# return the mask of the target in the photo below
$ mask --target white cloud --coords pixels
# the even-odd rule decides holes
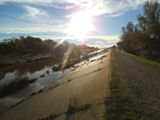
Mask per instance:
[[[105,17],[116,17],[121,15],[125,13],[127,10],[132,9],[137,9],[139,5],[143,4],[146,0],[0,0],[0,4],[4,4],[7,2],[12,2],[19,3],[19,7],[20,6],[27,12],[21,16],[17,19],[21,21],[12,20],[14,21],[3,23],[5,24],[0,24],[0,33],[12,34],[13,33],[48,33],[46,32],[66,33],[67,24],[66,22],[68,21],[62,21],[62,22],[53,16],[50,16],[45,10],[40,7],[43,6],[51,6],[55,8],[68,9],[77,5],[88,7],[88,8],[93,10],[94,15],[106,14],[109,15]],[[115,35],[116,36],[90,36],[87,38],[103,38],[109,41],[113,41],[114,42],[119,41],[119,36]],[[65,6],[65,3],[72,3],[70,4],[66,4]]]
[[[60,4],[69,3],[76,3],[74,4],[79,3],[75,1],[77,0],[0,0],[0,4],[4,4],[8,2],[18,3],[23,4],[31,4],[43,6],[50,6],[59,8],[63,8],[62,6],[58,6],[57,3],[60,5]],[[65,5],[64,8],[64,9],[67,9],[71,7],[69,5]]]
[[[137,9],[139,6],[140,5],[146,2],[146,0],[0,0],[0,4],[2,4],[8,2],[12,2],[21,3],[25,4],[25,3],[41,5],[42,6],[51,6],[66,9],[70,9],[68,8],[74,7],[74,4],[77,5],[88,7],[90,9],[92,9],[94,14],[98,15],[106,13],[111,14],[120,13],[128,11],[130,9]],[[59,6],[61,4],[66,4],[64,3],[68,3],[72,4],[73,2],[73,5]],[[56,4],[58,3],[59,5]]]
[[[123,15],[125,13],[118,13],[118,14],[106,15],[106,17],[117,17]]]
[[[7,34],[22,33],[27,33],[31,34],[34,33],[32,34],[37,33],[65,33],[65,30],[64,30],[66,26],[57,25],[53,25],[41,24],[42,25],[32,23],[30,24],[18,23],[20,24],[13,24],[13,23],[9,25],[1,25],[0,33]]]
[[[45,0],[46,1],[44,2],[44,0],[4,0],[0,0],[0,4],[3,4],[7,2],[11,2],[20,3],[24,3],[37,4],[41,4],[46,3],[44,4],[50,3],[52,1],[50,0]]]
[[[22,14],[22,16],[18,18],[21,20],[27,21],[25,20],[28,20],[31,24],[31,22],[42,23],[46,23],[49,19],[49,15],[43,10],[33,7],[24,5],[24,6],[21,7],[24,8],[26,11],[26,13]]]
[[[103,40],[103,42],[106,41],[108,43],[117,43],[119,40],[119,35],[111,35],[107,36],[89,36],[85,38],[90,39],[100,39],[96,41],[98,42],[95,43],[101,43],[102,41],[100,40]],[[44,35],[40,36],[40,35],[37,37],[41,37],[43,39],[50,39],[48,38],[53,39],[51,38],[55,39],[59,39],[59,40],[64,38],[66,36],[52,36]],[[68,39],[80,39],[77,37],[68,37]]]
[[[105,13],[113,15],[111,14],[117,14],[124,13],[129,10],[133,9],[137,9],[140,5],[144,3],[146,0],[103,0],[99,1],[97,0],[97,1],[93,7],[95,11],[95,14],[97,10],[97,14],[101,14]]]
[[[102,44],[103,42],[101,41],[97,41],[94,43],[98,44]]]
[[[69,9],[73,7],[73,5],[67,5],[63,6],[55,5],[53,3],[52,7],[62,9]]]
[[[48,17],[48,16],[45,12],[45,11],[38,9],[34,7],[28,6],[23,6],[24,10],[25,8],[28,13],[27,16],[30,17],[35,17],[39,16]]]
[[[86,44],[93,47],[103,48],[110,47],[114,45],[119,41],[118,38],[119,35],[113,35],[109,36],[89,36],[88,38],[89,40],[84,43]],[[32,37],[38,37],[44,40],[46,39],[59,40],[59,41],[65,38],[67,36],[53,36],[37,35]],[[74,43],[79,44],[79,42],[78,38],[70,37],[68,37],[67,40],[73,39],[75,40]],[[95,41],[95,42],[90,42],[88,41],[93,40]],[[96,41],[95,40],[97,39],[97,41]]]
[[[120,39],[119,36],[121,35],[108,35],[110,36],[106,36],[105,39],[109,42],[113,43],[117,43]]]
[[[47,12],[42,9],[26,5],[22,5],[21,7],[27,12],[22,12],[24,13],[20,15],[18,19],[18,16],[17,19],[7,18],[3,18],[2,16],[2,21],[7,21],[2,24],[0,24],[0,33],[8,34],[23,33],[27,33],[31,34],[38,33],[57,33],[66,33],[67,23],[64,23],[66,22],[58,19],[55,19],[54,16],[50,16]]]
[[[93,47],[97,47],[102,49],[103,48],[108,48],[114,45],[114,44],[102,45],[96,44],[98,45],[88,44],[87,43],[88,46]]]

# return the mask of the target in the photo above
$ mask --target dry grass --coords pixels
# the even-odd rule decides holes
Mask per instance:
[[[126,82],[123,76],[117,69],[116,63],[113,54],[111,60],[112,58],[111,65],[112,63],[111,80],[110,89],[111,91],[110,96],[107,100],[106,98],[106,108],[107,110],[105,116],[106,120],[142,120],[144,119],[142,115],[141,114],[141,110],[139,108],[138,104],[137,104],[135,99],[131,92],[129,91],[127,87]]]

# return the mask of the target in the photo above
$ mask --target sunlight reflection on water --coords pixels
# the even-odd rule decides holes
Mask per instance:
[[[10,72],[7,72],[7,70],[4,70],[6,72],[4,76],[0,81],[0,85],[6,84],[14,80],[18,77],[26,77],[30,80],[33,79],[37,79],[36,81],[32,83],[18,91],[12,94],[7,96],[0,99],[0,113],[11,107],[11,106],[28,97],[33,93],[37,92],[38,91],[46,86],[50,84],[59,78],[64,76],[72,71],[69,67],[69,69],[65,69],[63,72],[59,71],[55,72],[52,70],[52,66],[53,68],[54,64],[57,64],[57,62],[53,62],[53,60],[46,60],[46,65],[44,61],[37,62],[33,64],[34,63],[19,64],[19,66],[15,65],[17,66],[14,68],[12,68],[13,66],[10,68],[9,67],[7,68],[8,70]],[[2,69],[1,72],[3,73]],[[43,64],[41,63],[43,62]]]
[[[13,80],[17,77],[15,75],[17,71],[13,71],[15,72],[10,72],[6,73],[4,77],[0,80],[0,85]]]
[[[12,106],[13,105],[28,97],[33,93],[35,93],[39,91],[41,89],[52,83],[58,79],[66,75],[71,72],[74,68],[70,67],[71,68],[66,69],[62,72],[63,71],[58,71],[56,72],[52,69],[55,64],[59,64],[59,62],[60,60],[55,61],[54,59],[49,59],[51,60],[36,61],[29,63],[24,63],[7,67],[4,69],[0,69],[0,75],[4,75],[0,81],[0,85],[2,85],[12,81],[19,77],[21,78],[26,77],[29,79],[27,80],[37,79],[36,81],[32,83],[18,91],[12,94],[7,96],[0,99],[0,113],[1,113]],[[75,66],[81,66],[89,61],[85,60],[74,65]],[[90,61],[96,58],[96,56],[93,56],[93,57],[88,60]]]

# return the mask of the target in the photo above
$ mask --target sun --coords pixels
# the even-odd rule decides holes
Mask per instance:
[[[79,35],[80,36],[85,35],[94,29],[92,23],[92,17],[91,12],[87,11],[82,11],[80,12],[79,12],[73,15],[71,21],[69,30],[71,34],[75,35]]]

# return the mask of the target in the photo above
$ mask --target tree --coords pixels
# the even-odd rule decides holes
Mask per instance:
[[[128,22],[126,26],[127,27],[122,27],[122,35],[120,36],[121,42],[121,44],[124,44],[120,46],[122,47],[120,48],[128,52],[131,52],[132,54],[133,50],[131,47],[131,41],[132,43],[131,35],[134,31],[134,24],[132,22]]]
[[[134,25],[132,22],[128,22],[128,23],[125,28],[124,26],[122,29],[122,34],[120,37],[121,41],[117,43],[118,48],[119,48],[131,53],[141,55],[153,60],[160,60],[160,46],[159,48],[160,42],[160,5],[158,2],[158,0],[154,0],[152,1],[147,1],[144,6],[144,13],[143,15],[139,15],[137,16],[138,24]]]
[[[157,0],[153,0],[155,1],[147,1],[144,6],[144,14],[143,16],[141,15],[138,16],[139,26],[139,27],[143,33],[144,36],[147,36],[146,42],[148,50],[147,49],[148,54],[148,58],[153,59],[159,59],[160,57],[160,46],[159,48],[160,40],[160,5]]]

